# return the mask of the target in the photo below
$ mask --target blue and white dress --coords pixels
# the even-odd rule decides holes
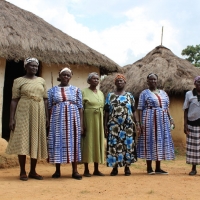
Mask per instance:
[[[127,92],[123,95],[117,95],[114,93],[109,93],[106,99],[105,106],[105,111],[109,113],[109,119],[107,124],[108,128],[107,149],[107,167],[116,167],[129,166],[137,160],[136,148],[135,143],[135,127],[133,121],[133,112],[135,112],[134,106],[135,102],[134,98],[132,94]]]
[[[142,91],[139,98],[138,109],[142,111],[142,115],[143,133],[142,132],[138,139],[137,149],[138,157],[143,159],[150,160],[171,160],[175,158],[174,151],[174,147],[171,135],[170,128],[170,123],[168,114],[169,102],[169,98],[165,91],[161,90],[160,89],[158,93],[154,93],[147,89]]]
[[[71,86],[62,87],[56,86],[52,88],[48,91],[48,108],[51,112],[50,121],[50,128],[48,138],[48,147],[49,163],[70,163],[75,161],[77,162],[81,161],[81,131],[80,120],[79,109],[83,107],[82,104],[82,95],[80,89],[74,86],[70,85]]]

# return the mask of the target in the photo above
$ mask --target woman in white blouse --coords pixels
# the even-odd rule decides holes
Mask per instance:
[[[185,132],[187,138],[186,143],[187,148],[186,153],[186,163],[188,164],[192,164],[192,169],[189,175],[196,175],[197,171],[195,166],[200,164],[200,76],[198,76],[194,79],[194,83],[195,87],[192,91],[189,91],[186,93],[185,100],[183,107],[184,111],[184,134]]]

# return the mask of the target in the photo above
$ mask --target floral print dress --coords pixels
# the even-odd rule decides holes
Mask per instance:
[[[135,102],[134,98],[132,94],[127,92],[123,95],[117,95],[114,93],[109,93],[106,99],[105,106],[105,111],[109,113],[109,117],[107,125],[108,129],[107,148],[107,167],[115,167],[130,166],[130,164],[135,162],[137,159],[135,144],[135,128],[133,120],[133,112],[135,111],[134,106]]]

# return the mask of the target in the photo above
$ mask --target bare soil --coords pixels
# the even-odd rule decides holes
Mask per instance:
[[[83,180],[76,180],[71,178],[71,164],[62,165],[62,177],[58,179],[52,179],[51,176],[55,170],[54,166],[45,162],[40,162],[37,166],[37,172],[44,176],[44,180],[40,181],[38,180],[30,179],[27,181],[19,181],[19,167],[16,167],[0,169],[0,200],[37,199],[43,200],[60,199],[82,199],[97,199],[105,200],[109,199],[131,200],[150,199],[155,200],[171,199],[175,200],[184,199],[200,199],[200,191],[199,187],[200,179],[200,174],[191,177],[187,174],[191,171],[191,166],[186,164],[184,156],[177,156],[175,161],[162,161],[162,168],[168,171],[170,175],[146,175],[146,165],[144,160],[139,160],[131,166],[131,176],[124,176],[124,169],[120,167],[118,176],[112,177],[110,176],[111,168],[106,167],[106,165],[100,165],[100,170],[106,175],[103,177],[93,176],[89,178],[83,177]],[[79,173],[83,173],[83,165],[78,165]],[[90,171],[93,172],[93,165],[90,163]],[[28,173],[29,167],[29,159],[26,167]],[[196,169],[200,172],[199,168]]]

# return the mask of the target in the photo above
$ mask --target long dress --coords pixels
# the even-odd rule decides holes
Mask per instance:
[[[116,167],[129,166],[137,160],[136,148],[135,143],[135,127],[133,121],[133,115],[135,102],[134,98],[132,94],[127,92],[123,95],[117,95],[114,93],[109,93],[106,99],[105,106],[105,111],[109,113],[109,119],[107,124],[108,128],[107,149],[107,167]]]
[[[14,131],[11,131],[10,139],[6,151],[9,154],[28,155],[32,158],[39,159],[46,159],[48,156],[47,152],[46,131],[46,119],[44,102],[43,98],[47,98],[46,86],[43,78],[38,77],[34,79],[30,79],[21,77],[14,80],[12,92],[12,99],[20,98],[18,102],[15,114],[15,118],[16,124]]]
[[[74,86],[70,85],[71,86],[62,87],[56,86],[52,88],[48,91],[48,108],[51,112],[50,121],[50,125],[48,139],[48,145],[49,163],[62,163],[81,162],[81,130],[79,110],[82,106],[82,95],[80,89]]]
[[[158,93],[154,93],[147,89],[142,91],[139,98],[138,110],[142,110],[142,123],[144,127],[143,132],[138,138],[138,142],[137,149],[138,157],[148,160],[171,160],[175,158],[174,151],[174,147],[171,135],[170,128],[170,123],[168,113],[167,111],[169,107],[169,100],[168,96],[165,91],[161,90],[160,89]]]
[[[87,88],[82,91],[83,98],[84,118],[84,125],[86,129],[86,136],[82,138],[82,162],[89,163],[91,162],[104,163],[104,136],[103,117],[104,97],[103,93],[99,90],[98,89],[96,94],[88,88]]]

